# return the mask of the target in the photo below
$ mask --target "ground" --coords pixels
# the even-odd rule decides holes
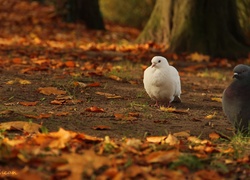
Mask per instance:
[[[189,63],[176,60],[169,60],[179,71],[181,77],[182,91],[181,99],[183,103],[172,103],[171,106],[185,112],[177,113],[165,112],[156,107],[150,106],[155,103],[149,97],[144,90],[142,81],[143,75],[143,67],[150,65],[150,54],[147,61],[141,62],[132,62],[126,59],[115,62],[97,62],[106,68],[107,64],[112,64],[111,70],[101,75],[89,75],[86,70],[81,70],[86,66],[86,62],[76,61],[82,68],[72,67],[63,67],[54,70],[50,69],[43,71],[34,71],[27,73],[20,72],[28,65],[19,64],[15,66],[11,65],[7,68],[2,68],[1,73],[1,112],[2,110],[1,122],[16,121],[30,121],[43,125],[50,131],[56,131],[60,127],[65,129],[79,132],[83,132],[87,134],[101,137],[108,136],[112,138],[118,138],[129,137],[144,138],[147,136],[156,136],[183,131],[189,131],[191,135],[200,136],[206,139],[211,132],[218,132],[227,135],[232,135],[232,126],[227,120],[222,111],[222,105],[217,99],[221,98],[223,90],[230,83],[232,74],[230,68],[201,68],[199,71],[187,72],[187,67],[192,67],[192,62]],[[77,103],[60,103],[55,105],[50,103],[56,98],[56,95],[46,95],[39,93],[38,89],[42,87],[55,87],[64,91],[75,100],[81,100]],[[102,108],[105,112],[90,112],[85,110],[93,106]],[[75,84],[80,82],[90,84],[97,82],[97,86],[82,87]],[[118,96],[114,98],[108,98],[104,95],[95,94],[99,92],[114,94]],[[34,106],[25,106],[20,104],[20,102],[39,102]],[[20,84],[19,80],[28,80],[32,84]],[[122,80],[115,80],[110,78],[111,75],[118,77],[120,76]],[[37,117],[41,114],[45,114],[44,117]],[[91,64],[94,61],[87,61]]]

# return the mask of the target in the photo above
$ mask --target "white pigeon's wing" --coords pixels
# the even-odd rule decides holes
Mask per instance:
[[[180,99],[181,90],[181,86],[180,77],[178,72],[175,67],[171,66],[169,68],[171,76],[172,76],[174,82],[175,90],[174,96],[178,96]]]

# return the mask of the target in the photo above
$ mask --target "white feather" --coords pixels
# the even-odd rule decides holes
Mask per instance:
[[[180,77],[178,72],[175,67],[169,65],[167,59],[161,56],[155,56],[151,61],[152,65],[145,70],[144,73],[144,80],[143,78],[144,87],[147,93],[150,97],[151,99],[155,100],[157,105],[157,102],[171,103],[176,98],[177,101],[180,101],[181,90],[181,86]]]

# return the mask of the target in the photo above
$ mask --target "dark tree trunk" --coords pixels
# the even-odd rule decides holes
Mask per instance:
[[[69,11],[67,16],[67,20],[71,22],[83,21],[86,25],[87,27],[91,29],[95,29],[104,30],[105,28],[101,13],[99,7],[99,0],[68,0],[68,5]]]
[[[162,0],[157,0],[155,7],[149,20],[141,35],[139,36],[138,41],[141,42],[150,40],[156,42],[170,44],[169,50],[173,52],[189,52],[187,53],[197,52],[209,55],[213,57],[226,57],[231,58],[246,57],[250,51],[250,48],[246,40],[238,21],[236,4],[235,0]],[[159,25],[159,17],[164,16],[161,18],[167,25]],[[162,42],[158,37],[164,37],[164,32],[169,38],[162,38]],[[157,23],[158,25],[152,25],[151,21]],[[150,33],[156,35],[150,37]]]

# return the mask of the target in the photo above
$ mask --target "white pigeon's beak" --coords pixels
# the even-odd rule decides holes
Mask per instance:
[[[156,63],[152,63],[151,67],[153,67],[151,68],[155,67]]]

